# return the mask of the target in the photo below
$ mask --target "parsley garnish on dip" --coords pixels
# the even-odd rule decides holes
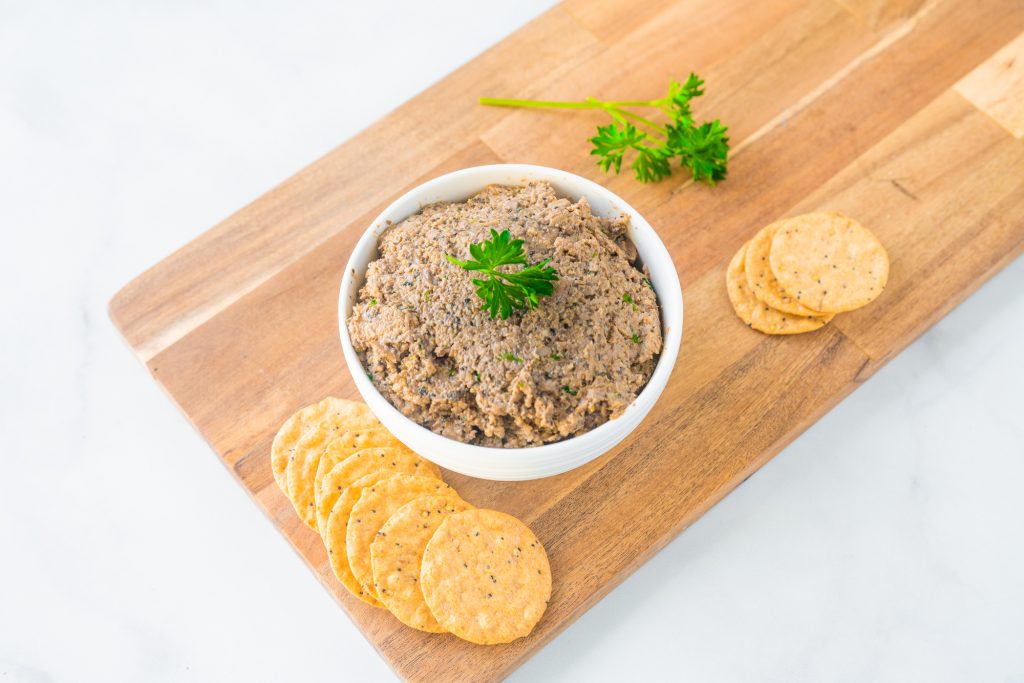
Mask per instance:
[[[559,280],[556,271],[548,265],[550,257],[534,265],[526,266],[526,257],[523,247],[524,239],[511,240],[509,229],[499,233],[492,229],[490,240],[470,245],[469,249],[474,260],[462,261],[446,253],[446,258],[452,263],[468,271],[476,271],[487,275],[485,279],[475,278],[471,281],[477,288],[476,293],[484,302],[481,308],[489,312],[491,318],[507,319],[514,310],[530,310],[538,308],[540,296],[549,296],[554,292],[553,282]],[[500,269],[498,268],[518,264],[525,265],[521,270]]]
[[[548,182],[534,182],[522,187],[490,186],[464,202],[433,204],[389,228],[379,237],[379,258],[368,266],[365,282],[347,323],[354,347],[381,393],[407,417],[438,433],[464,442],[499,447],[526,447],[562,440],[585,432],[621,414],[648,382],[662,347],[661,318],[656,296],[628,235],[627,217],[603,218],[592,215],[587,201],[559,198]]]

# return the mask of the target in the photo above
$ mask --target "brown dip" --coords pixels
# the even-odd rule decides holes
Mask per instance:
[[[468,443],[498,447],[536,446],[581,434],[619,415],[636,397],[651,376],[662,347],[661,321],[655,294],[637,263],[636,252],[627,235],[628,217],[606,219],[593,216],[585,198],[575,203],[557,196],[548,182],[535,182],[523,187],[489,186],[466,202],[433,204],[387,229],[379,239],[379,258],[369,264],[365,281],[347,324],[355,348],[376,388],[404,415],[439,434]],[[460,259],[469,259],[469,245],[490,238],[491,228],[524,240],[529,264],[549,257],[559,276],[552,297],[541,297],[538,310],[514,312],[507,320],[489,318],[471,280],[478,276],[445,260],[446,253]]]

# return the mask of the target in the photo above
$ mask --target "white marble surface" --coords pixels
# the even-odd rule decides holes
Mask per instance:
[[[118,340],[104,312],[107,299],[128,279],[541,11],[551,0],[492,4],[482,13],[477,3],[307,3],[303,8],[267,3],[74,3],[0,3],[0,288],[3,304],[0,379],[0,681],[390,681],[392,674]],[[512,680],[874,681],[1024,681],[1024,350],[1024,262],[1017,260],[519,670]]]

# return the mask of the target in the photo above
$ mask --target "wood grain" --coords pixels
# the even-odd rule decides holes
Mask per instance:
[[[884,295],[889,302],[885,307],[868,307],[837,317],[833,323],[872,357],[871,372],[902,346],[901,342],[919,335],[1024,248],[1024,144],[1008,144],[1006,131],[950,90],[787,213],[797,214],[820,209],[839,210],[855,216],[877,234],[892,255],[890,279]]]
[[[639,5],[622,0],[567,0],[134,280],[111,301],[111,318],[160,384],[395,671],[407,680],[498,680],[552,638],[1024,248],[1024,144],[1020,70],[1024,7],[1018,0],[782,0],[763,4],[735,0],[658,0]],[[491,483],[446,472],[446,477],[469,502],[514,513],[529,522],[550,551],[555,587],[548,612],[530,637],[490,649],[407,629],[389,616],[352,598],[333,580],[320,539],[300,522],[272,479],[267,451],[274,432],[288,413],[325,395],[355,396],[337,341],[336,299],[344,262],[360,233],[384,205],[410,186],[452,169],[501,161],[544,163],[603,181],[645,214],[670,248],[685,288],[686,330],[678,363],[660,402],[636,432],[605,456],[572,472],[535,482]],[[879,300],[813,334],[774,339],[749,330],[732,314],[723,285],[725,264],[735,249],[761,226],[781,216],[817,209],[841,210],[856,216],[879,235],[893,259],[890,285]],[[691,69],[707,78],[707,95],[696,104],[698,116],[720,117],[730,126],[734,147],[729,180],[713,189],[677,177],[655,186],[601,174],[588,156],[585,136],[601,118],[594,114],[483,108],[474,104],[477,95],[559,97],[653,97]],[[369,147],[384,151],[372,169],[358,163]]]
[[[688,218],[679,230],[668,233],[666,243],[681,260],[676,262],[685,281],[704,272],[733,252],[755,227],[767,224],[778,217],[949,88],[990,55],[995,46],[1020,33],[1024,20],[1024,3],[995,1],[980,3],[945,2],[914,22],[913,29],[855,68],[740,151],[730,162],[730,182],[713,189],[690,185],[675,193],[670,200],[649,211],[647,217],[658,226],[682,214]],[[982,4],[986,5],[982,27],[975,11]]]
[[[926,6],[926,0],[836,0],[840,5],[855,15],[859,20],[872,29],[880,32],[884,32],[891,29],[896,25],[911,18],[922,11]]]
[[[1019,139],[1024,137],[1024,33],[1011,41],[963,79],[956,86],[956,90],[968,100],[999,123]]]

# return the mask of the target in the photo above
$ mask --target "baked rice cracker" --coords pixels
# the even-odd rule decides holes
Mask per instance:
[[[380,600],[402,623],[419,630],[435,633],[445,632],[427,606],[420,587],[419,576],[424,549],[435,531],[448,515],[467,510],[474,507],[456,496],[425,496],[410,501],[397,510],[382,527],[371,546],[371,560],[374,585]]]
[[[339,461],[338,456],[344,455],[344,451],[330,447],[321,458],[316,477],[316,505],[317,525],[323,535],[327,522],[335,503],[345,488],[363,476],[377,471],[398,474],[418,474],[440,479],[440,471],[436,465],[425,460],[403,445],[396,447],[392,446],[363,449]]]
[[[806,214],[782,221],[772,240],[769,260],[771,268],[781,286],[810,308],[828,313],[836,313],[853,310],[873,301],[885,288],[889,273],[889,261],[886,251],[875,235],[855,220],[842,214],[833,212]]]
[[[529,634],[545,612],[551,593],[551,573],[547,556],[540,542],[526,525],[512,516],[492,510],[475,509],[447,516],[425,547],[420,574],[420,582],[425,601],[440,625],[462,639],[479,644],[506,643]]]
[[[399,441],[385,428],[381,425],[369,428],[349,428],[343,422],[336,431],[322,431],[327,423],[321,423],[318,429],[309,431],[297,444],[286,465],[285,477],[288,497],[292,502],[299,517],[314,530],[318,530],[315,500],[315,477],[321,456],[330,449],[335,452],[352,454],[366,448],[395,445]]]
[[[273,475],[280,489],[287,494],[287,485],[285,474],[288,460],[298,442],[308,429],[319,429],[321,424],[326,421],[329,426],[335,426],[344,421],[351,426],[366,428],[380,424],[365,403],[329,397],[317,403],[306,406],[295,413],[284,422],[275,436],[271,449],[271,462]]]
[[[749,327],[768,334],[794,334],[816,330],[828,323],[833,316],[815,317],[799,316],[777,310],[757,299],[749,289],[744,271],[745,253],[748,245],[744,244],[733,257],[726,272],[726,281],[728,296],[737,315]]]
[[[781,287],[770,268],[769,255],[773,237],[782,221],[778,221],[761,229],[747,244],[744,262],[745,273],[748,286],[757,299],[771,307],[783,312],[803,316],[820,317],[822,314],[805,306]]]
[[[409,475],[396,475],[364,488],[359,499],[351,509],[346,535],[346,549],[350,568],[356,579],[371,596],[379,598],[374,584],[370,548],[380,530],[395,511],[405,504],[416,498],[428,495],[444,495],[457,496],[454,490],[441,480],[429,477]]]
[[[380,602],[366,591],[353,575],[349,564],[346,546],[346,532],[351,509],[360,496],[363,488],[375,484],[391,475],[385,471],[379,471],[364,476],[346,488],[338,499],[329,517],[323,537],[332,569],[337,579],[348,591],[361,600],[375,607],[384,607]]]

